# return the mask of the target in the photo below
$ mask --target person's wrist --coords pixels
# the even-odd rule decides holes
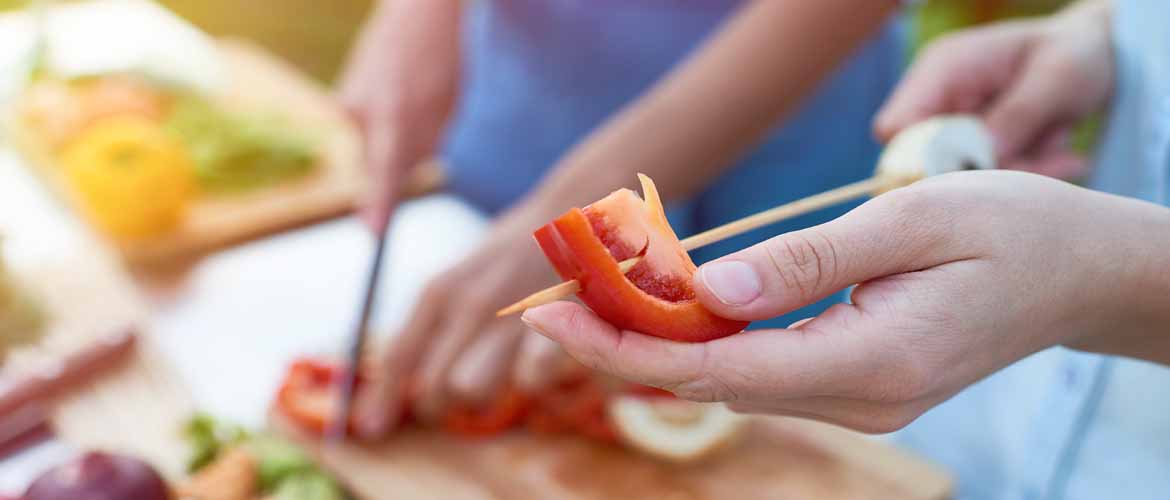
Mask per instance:
[[[1135,236],[1144,244],[1143,250],[1136,256],[1141,264],[1135,268],[1135,274],[1131,276],[1132,286],[1135,291],[1135,309],[1133,313],[1140,321],[1139,327],[1144,335],[1163,337],[1170,342],[1170,210],[1163,207],[1142,203],[1140,209],[1147,214],[1140,219],[1141,227]]]
[[[1170,210],[1153,204],[1109,196],[1115,202],[1101,212],[1115,214],[1102,222],[1102,226],[1113,226],[1123,230],[1111,232],[1094,244],[1099,250],[1093,259],[1085,261],[1082,265],[1101,271],[1085,279],[1082,286],[1095,291],[1094,300],[1079,307],[1079,313],[1089,318],[1089,325],[1083,335],[1069,340],[1065,345],[1078,349],[1170,363]]]

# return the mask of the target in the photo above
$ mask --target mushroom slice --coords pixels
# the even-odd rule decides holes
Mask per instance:
[[[927,177],[958,171],[996,168],[994,142],[986,127],[978,118],[968,115],[949,115],[930,118],[909,127],[895,136],[887,146],[879,159],[878,168],[879,175],[914,181]]]
[[[638,450],[655,457],[677,462],[686,462],[699,459],[729,444],[741,430],[746,421],[745,417],[734,412],[721,403],[697,403],[673,398],[624,395],[616,397],[609,402],[608,411],[623,442]]]

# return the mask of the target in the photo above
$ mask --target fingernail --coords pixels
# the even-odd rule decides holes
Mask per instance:
[[[723,303],[732,306],[741,306],[749,304],[760,296],[762,292],[762,285],[759,277],[751,266],[741,261],[718,261],[702,266],[699,271],[699,278],[707,289],[719,300]]]
[[[533,309],[529,309],[522,314],[520,319],[527,327],[545,337],[551,338],[547,331],[547,329],[538,323],[535,317],[536,315],[532,313]]]

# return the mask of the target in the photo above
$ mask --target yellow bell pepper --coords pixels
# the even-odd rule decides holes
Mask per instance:
[[[62,152],[61,161],[66,179],[78,197],[84,214],[97,225],[118,239],[129,240],[144,238],[164,233],[175,228],[183,219],[190,201],[196,194],[193,163],[183,145],[163,130],[159,124],[142,116],[122,115],[98,120],[84,130]]]

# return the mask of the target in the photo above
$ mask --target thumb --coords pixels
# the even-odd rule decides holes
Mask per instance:
[[[758,320],[772,318],[818,301],[851,285],[890,275],[931,267],[948,261],[949,248],[944,244],[952,224],[934,215],[946,213],[945,207],[936,207],[937,202],[914,186],[890,192],[872,200],[837,219],[815,227],[784,234],[701,266],[694,277],[694,288],[698,299],[716,315],[739,320]]]

